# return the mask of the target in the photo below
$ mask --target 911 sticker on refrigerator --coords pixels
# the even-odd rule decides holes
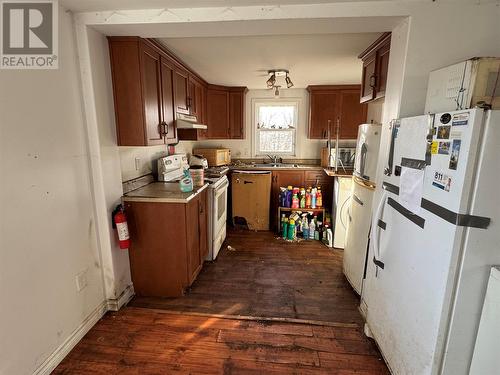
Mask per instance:
[[[438,171],[435,171],[434,178],[432,185],[438,188],[448,192],[450,191],[452,179],[451,176],[448,175]]]

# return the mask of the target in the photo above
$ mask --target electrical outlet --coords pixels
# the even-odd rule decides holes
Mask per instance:
[[[141,159],[138,157],[136,157],[135,160],[135,170],[139,170],[140,168],[140,163]]]
[[[79,292],[84,289],[87,285],[87,269],[83,271],[76,275],[76,283],[77,291]]]

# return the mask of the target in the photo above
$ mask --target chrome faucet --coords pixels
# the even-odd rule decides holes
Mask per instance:
[[[267,154],[266,156],[271,159],[273,165],[274,164],[278,164],[278,161],[279,159],[277,155],[271,155]]]

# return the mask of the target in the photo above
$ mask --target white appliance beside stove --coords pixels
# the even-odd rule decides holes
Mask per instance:
[[[380,140],[382,126],[377,124],[363,124],[359,126],[355,164],[352,179],[353,183],[348,210],[348,217],[349,223],[345,242],[343,260],[343,272],[354,290],[359,294],[361,293],[362,285],[365,269],[369,232],[371,223],[372,205],[373,194],[375,189],[375,181]]]
[[[219,168],[217,171],[209,169],[206,170],[206,174],[205,181],[210,183],[208,190],[208,202],[209,206],[208,225],[208,245],[209,251],[206,260],[212,261],[216,259],[219,252],[226,237],[227,205],[228,191],[229,181],[225,174],[229,169],[225,167],[223,171]]]

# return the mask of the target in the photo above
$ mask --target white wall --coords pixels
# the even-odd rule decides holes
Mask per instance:
[[[0,160],[0,277],[0,374],[31,374],[94,312],[99,315],[105,299],[102,283],[101,260],[98,252],[89,175],[89,168],[85,129],[82,112],[79,76],[71,16],[60,7],[59,12],[59,70],[0,70],[0,111],[1,115]],[[87,287],[77,293],[75,275],[86,271]]]
[[[99,141],[100,147],[101,170],[106,216],[102,221],[106,223],[99,232],[100,245],[103,262],[104,280],[107,300],[117,300],[126,290],[132,284],[129,264],[128,251],[119,249],[116,231],[112,228],[111,213],[120,202],[123,194],[121,181],[119,148],[117,144],[111,76],[109,50],[107,40],[103,35],[91,29],[88,29],[88,41],[90,57],[92,64],[92,75],[93,91],[95,99]]]

